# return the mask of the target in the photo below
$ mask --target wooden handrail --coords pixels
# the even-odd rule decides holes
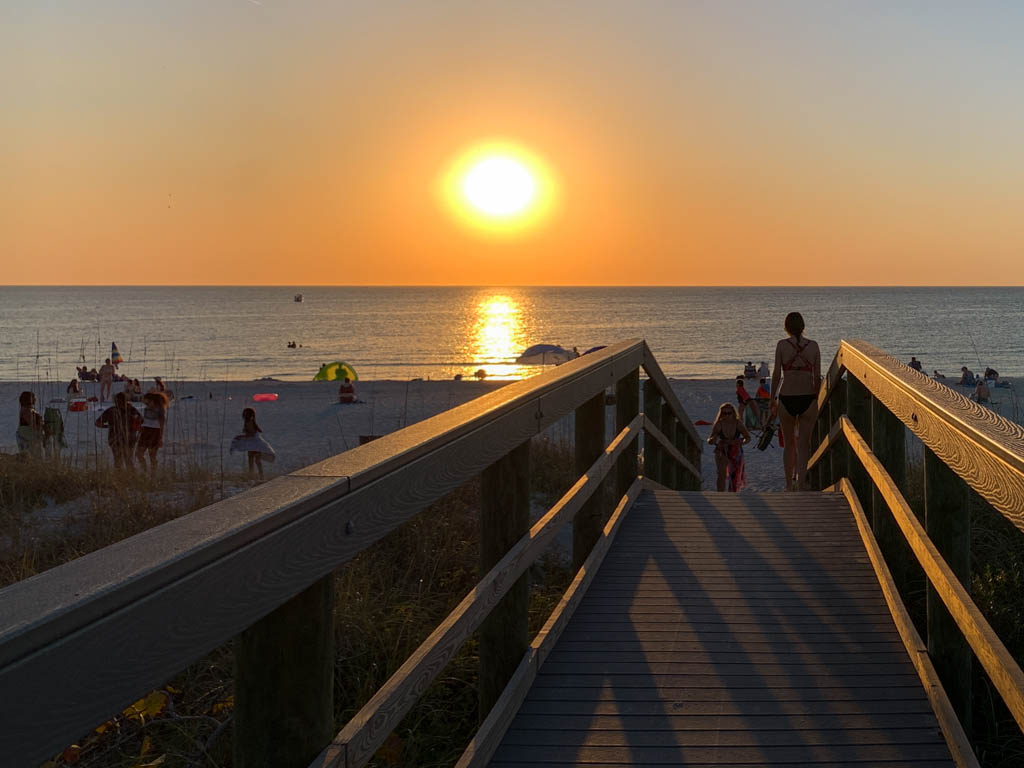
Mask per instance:
[[[835,485],[823,490],[827,492],[842,492],[849,504],[860,535],[903,643],[923,685],[957,768],[979,768],[979,764],[964,730],[943,687],[925,646],[908,613],[873,533],[862,506],[849,480],[843,476]]]
[[[505,692],[485,719],[454,768],[483,768],[493,755],[541,667],[567,625],[593,579],[626,515],[642,489],[647,486],[646,479],[637,478],[617,504],[603,530],[602,535],[540,632],[534,638],[527,652],[506,688]]]
[[[558,501],[474,588],[351,720],[312,764],[311,768],[359,768],[369,762],[376,751],[467,639],[516,581],[548,546],[598,488],[624,450],[634,442],[645,418],[640,414],[612,440],[602,455]]]
[[[671,409],[675,417],[683,426],[696,446],[698,453],[702,450],[702,440],[678,399],[650,349],[644,340],[643,345],[643,360],[642,365],[649,378],[653,380],[662,396]]]
[[[972,600],[966,590],[938,551],[888,473],[849,419],[842,415],[839,420],[845,437],[853,452],[865,468],[887,505],[925,574],[963,634],[1019,726],[1024,730],[1024,673]]]
[[[881,404],[893,414],[933,452],[971,487],[1017,527],[1024,531],[1024,429],[948,387],[913,369],[864,341],[842,341],[833,364],[859,380]],[[819,394],[819,402],[828,395],[824,391]]]
[[[199,657],[243,631],[403,523],[416,512],[468,480],[594,396],[652,359],[642,340],[616,344],[528,380],[520,381],[415,425],[220,502],[9,587],[0,592],[0,690],[18,694],[0,696],[0,753],[15,764],[39,762]],[[51,706],[54,690],[61,690],[61,707]]]
[[[688,472],[700,482],[701,476],[700,470],[695,467],[658,428],[652,422],[645,414],[642,414],[643,422],[643,427],[646,433],[655,439],[661,446],[676,461],[678,465]]]

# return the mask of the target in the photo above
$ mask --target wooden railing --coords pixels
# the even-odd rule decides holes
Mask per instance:
[[[808,473],[818,488],[840,489],[867,512],[873,534],[901,589],[901,575],[907,571],[908,549],[927,577],[927,645],[929,655],[961,721],[970,725],[972,651],[1020,727],[1024,730],[1024,673],[970,597],[971,561],[970,495],[974,493],[1019,528],[1024,530],[1024,430],[863,341],[842,342],[818,396],[819,414]],[[924,446],[918,509],[914,509],[904,496],[910,480],[906,464],[906,437],[908,429]]]
[[[455,409],[120,542],[0,591],[0,754],[5,765],[36,765],[214,648],[235,637],[235,766],[363,766],[471,633],[479,631],[481,713],[490,712],[460,763],[475,766],[489,757],[533,676],[581,597],[641,485],[637,437],[645,431],[644,472],[663,485],[699,489],[701,442],[646,344],[638,340],[620,343],[528,380],[509,385]],[[336,737],[333,720],[333,571],[437,499],[478,475],[481,479],[481,581]],[[577,482],[534,526],[529,525],[529,440],[569,413],[574,415]],[[540,634],[530,642],[527,632],[528,586],[524,571],[569,521],[574,522],[573,551],[577,575]],[[616,392],[615,438],[605,446],[606,388]],[[614,469],[613,493],[597,493]],[[640,366],[648,373],[640,413]]]

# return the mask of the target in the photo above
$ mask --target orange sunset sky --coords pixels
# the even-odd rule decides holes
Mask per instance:
[[[1002,3],[773,1],[657,2],[290,2],[282,0],[19,2],[0,5],[0,249],[4,284],[928,284],[1024,284],[1024,6]],[[467,226],[437,194],[439,180],[465,149],[492,138],[513,141],[545,162],[558,197],[546,219],[523,232],[498,236]]]

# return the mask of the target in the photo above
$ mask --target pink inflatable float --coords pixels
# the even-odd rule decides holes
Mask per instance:
[[[252,396],[252,400],[258,402],[266,402],[275,401],[279,398],[277,393],[257,393]]]

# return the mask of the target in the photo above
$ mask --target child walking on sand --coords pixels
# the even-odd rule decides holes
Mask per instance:
[[[167,396],[161,392],[148,392],[143,398],[144,407],[143,411],[141,432],[137,445],[136,458],[141,467],[145,465],[144,456],[148,452],[149,456],[151,475],[155,477],[157,464],[156,458],[158,450],[162,447],[162,438],[167,416],[168,400]]]
[[[236,452],[246,451],[248,459],[248,469],[250,476],[254,474],[254,470],[258,471],[258,477],[260,482],[264,481],[263,464],[263,459],[273,463],[276,457],[274,450],[262,436],[262,431],[257,422],[254,408],[245,408],[242,413],[243,421],[243,432],[233,438],[229,452]]]

